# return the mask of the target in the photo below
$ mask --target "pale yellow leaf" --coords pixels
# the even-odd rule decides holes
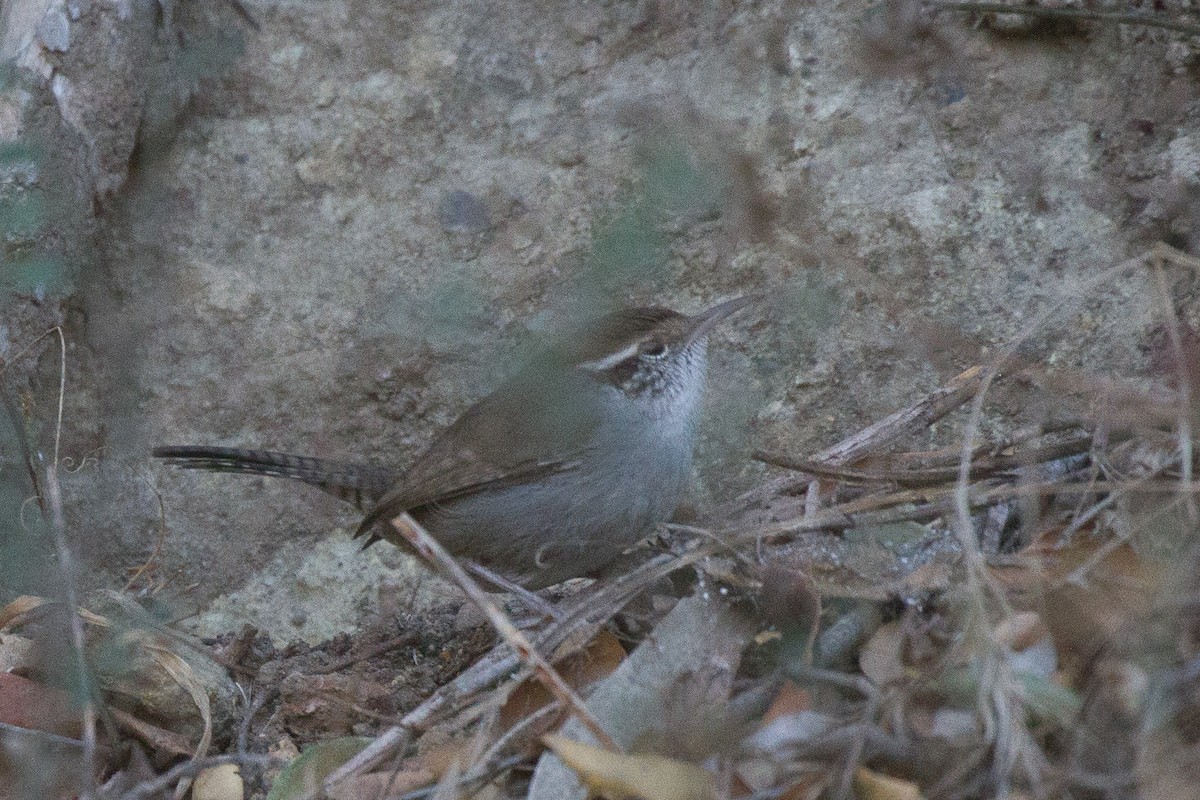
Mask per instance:
[[[700,767],[677,760],[655,755],[629,755],[616,753],[556,735],[543,736],[543,742],[576,773],[591,792],[615,800],[715,800],[716,795],[712,776]]]
[[[859,768],[855,773],[853,781],[853,787],[860,800],[924,800],[918,786],[912,782],[885,775],[866,768]]]
[[[235,764],[223,764],[217,766],[204,769],[197,774],[192,789],[192,800],[244,800],[244,788],[239,766]]]

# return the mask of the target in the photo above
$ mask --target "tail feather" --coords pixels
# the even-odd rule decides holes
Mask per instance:
[[[323,490],[363,510],[372,505],[389,490],[399,477],[394,471],[376,466],[337,461],[270,451],[206,446],[160,446],[153,449],[153,456],[180,468],[287,478],[303,482]]]

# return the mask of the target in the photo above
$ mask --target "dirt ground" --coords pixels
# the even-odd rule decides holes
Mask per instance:
[[[130,181],[105,208],[97,248],[71,307],[63,451],[79,469],[65,479],[69,516],[93,586],[116,586],[150,555],[181,607],[198,612],[220,597],[197,629],[215,635],[251,620],[279,640],[324,641],[359,621],[385,582],[402,581],[427,604],[444,596],[396,551],[357,556],[340,530],[355,520],[322,494],[274,481],[172,472],[147,458],[156,443],[250,446],[401,465],[514,365],[528,340],[592,309],[639,300],[690,311],[745,291],[766,291],[773,301],[717,333],[695,502],[705,508],[767,475],[751,451],[811,452],[906,403],[1023,333],[1032,319],[1066,297],[1089,298],[1033,335],[1026,354],[1067,372],[1130,376],[1153,370],[1156,302],[1146,275],[1086,289],[1088,280],[1158,240],[1195,245],[1199,152],[1195,40],[1149,27],[1072,23],[990,26],[964,14],[917,15],[915,4],[632,2],[253,2],[243,4],[259,31],[223,4],[207,9],[245,49],[223,74],[201,78],[165,153],[143,148]],[[993,419],[1038,421],[1061,410],[1030,387],[989,409]],[[190,44],[187,14],[177,13],[178,40]]]

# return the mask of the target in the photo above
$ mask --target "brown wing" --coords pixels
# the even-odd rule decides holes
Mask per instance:
[[[599,400],[590,379],[573,371],[551,370],[526,370],[492,394],[472,406],[417,459],[401,479],[365,517],[354,535],[362,536],[378,523],[406,511],[413,511],[470,494],[525,482],[550,473],[573,469],[586,452],[599,419]]]

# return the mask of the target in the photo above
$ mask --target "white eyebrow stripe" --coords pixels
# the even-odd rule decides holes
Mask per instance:
[[[636,354],[639,343],[635,341],[622,350],[601,359],[581,363],[577,365],[586,370],[598,372],[608,369]]]

